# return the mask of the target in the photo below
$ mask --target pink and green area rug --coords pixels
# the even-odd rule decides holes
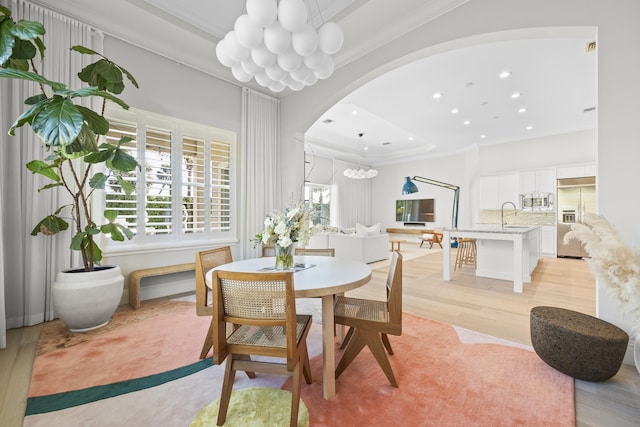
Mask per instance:
[[[544,363],[530,348],[405,313],[403,319],[403,336],[390,338],[395,354],[389,358],[400,387],[392,388],[368,349],[363,350],[336,382],[336,397],[326,401],[322,394],[320,325],[314,325],[308,339],[313,379],[311,386],[303,383],[302,400],[308,411],[310,426],[322,426],[571,426],[575,425],[573,379],[558,372]],[[211,403],[219,398],[224,367],[212,365],[211,359],[199,360],[198,355],[211,318],[196,316],[194,303],[171,301],[144,303],[140,310],[122,309],[107,327],[85,334],[69,334],[59,322],[52,322],[44,328],[34,366],[24,422],[24,426],[189,426],[195,418],[198,426],[207,425],[208,413],[213,413]],[[233,390],[265,387],[290,390],[290,378],[260,374],[253,380],[238,372]],[[274,413],[267,418],[249,416],[253,425],[273,425]],[[253,408],[264,407],[264,401],[242,406],[244,415]],[[245,393],[244,396],[260,396],[264,393]],[[211,416],[209,425],[215,426],[215,417]]]

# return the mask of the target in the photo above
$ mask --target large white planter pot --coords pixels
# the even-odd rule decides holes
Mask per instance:
[[[124,278],[118,266],[97,266],[95,271],[91,272],[75,269],[61,271],[57,276],[52,288],[52,299],[55,315],[65,323],[71,332],[86,332],[106,325],[119,305],[123,292]]]

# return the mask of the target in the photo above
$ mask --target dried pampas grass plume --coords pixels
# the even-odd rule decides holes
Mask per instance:
[[[588,262],[593,273],[611,292],[621,303],[624,312],[633,317],[636,327],[640,326],[640,254],[632,250],[624,243],[611,224],[601,215],[590,214],[585,216],[583,224],[573,224],[570,231],[565,235],[564,242],[568,243],[572,239],[580,241],[591,256]]]

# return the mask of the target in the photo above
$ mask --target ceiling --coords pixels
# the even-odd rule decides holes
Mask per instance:
[[[501,143],[596,128],[597,122],[597,51],[586,52],[586,45],[597,37],[594,31],[560,38],[506,40],[459,48],[423,58],[389,72],[358,88],[322,115],[306,133],[305,140],[317,154],[374,165],[415,158],[443,155],[461,151],[476,145]],[[232,28],[236,18],[246,11],[242,0],[111,0],[33,0],[89,23],[106,32],[208,73],[238,84],[227,68],[218,63],[212,48]],[[344,48],[334,56],[336,69],[444,13],[469,0],[402,0],[403,8],[387,0],[305,0],[316,23],[332,20],[340,24],[345,34]],[[508,78],[502,79],[497,76],[504,71],[512,72]],[[435,92],[443,94],[439,100],[432,97]],[[515,92],[521,93],[517,100],[510,97]],[[286,98],[287,92],[272,95]],[[264,90],[257,85],[249,84],[253,89]],[[210,51],[212,55],[202,55],[202,51]]]

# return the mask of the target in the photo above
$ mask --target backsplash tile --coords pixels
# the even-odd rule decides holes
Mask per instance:
[[[514,217],[514,211],[510,209],[504,211],[506,223],[511,224],[537,225],[541,226],[548,225],[556,225],[556,212],[528,212],[518,211]],[[486,224],[501,224],[501,210],[480,210],[479,223]]]

